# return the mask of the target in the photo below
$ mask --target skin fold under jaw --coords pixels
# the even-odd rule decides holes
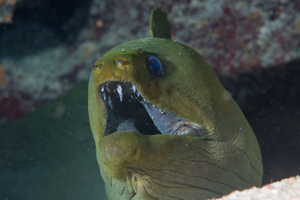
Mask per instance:
[[[110,50],[94,64],[89,83],[89,116],[96,147],[97,158],[102,176],[105,182],[108,199],[204,199],[221,196],[235,190],[241,190],[255,186],[260,186],[262,179],[262,162],[260,150],[255,135],[240,109],[230,95],[223,87],[215,74],[205,60],[195,51],[187,46],[160,35],[153,25],[156,16],[167,19],[165,13],[156,8],[152,13],[150,27],[152,37],[135,40],[122,44]],[[155,71],[157,66],[161,66],[161,71]],[[150,61],[149,57],[160,61]],[[168,35],[166,31],[162,35]]]

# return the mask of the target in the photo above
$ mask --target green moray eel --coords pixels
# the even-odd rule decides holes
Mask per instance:
[[[89,91],[88,102],[90,123],[94,138],[96,147],[97,158],[101,174],[106,184],[106,192],[109,199],[123,200],[132,199],[204,199],[218,197],[236,190],[241,190],[255,186],[261,186],[262,178],[262,160],[259,146],[254,133],[239,107],[224,88],[207,62],[193,49],[183,44],[171,40],[170,26],[165,13],[156,8],[152,11],[150,23],[150,38],[137,39],[120,45],[110,50],[93,65],[89,85]]]

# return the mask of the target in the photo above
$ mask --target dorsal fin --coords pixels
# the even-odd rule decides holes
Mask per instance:
[[[167,18],[167,13],[161,10],[157,7],[155,7],[151,12],[149,27],[150,35],[152,37],[156,37],[160,38],[171,39],[171,29],[170,24]]]

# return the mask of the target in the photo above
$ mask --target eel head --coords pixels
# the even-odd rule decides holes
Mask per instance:
[[[262,167],[260,150],[255,135],[240,109],[230,95],[223,87],[215,74],[205,60],[195,51],[186,45],[163,38],[143,38],[122,44],[110,50],[102,57],[98,59],[93,67],[89,83],[89,112],[90,122],[96,146],[97,157],[101,173],[106,185],[107,194],[109,199],[205,199],[213,197],[219,197],[234,190],[248,188],[254,185],[260,186],[262,178]]]

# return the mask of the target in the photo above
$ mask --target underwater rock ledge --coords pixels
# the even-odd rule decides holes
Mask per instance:
[[[235,191],[228,195],[224,196],[220,198],[214,200],[250,200],[248,199],[255,200],[283,200],[300,199],[300,179],[299,174],[298,176],[292,177],[285,179],[280,180],[282,181],[275,182],[271,184],[266,185],[261,188],[254,187],[250,189],[248,189],[241,191]]]

